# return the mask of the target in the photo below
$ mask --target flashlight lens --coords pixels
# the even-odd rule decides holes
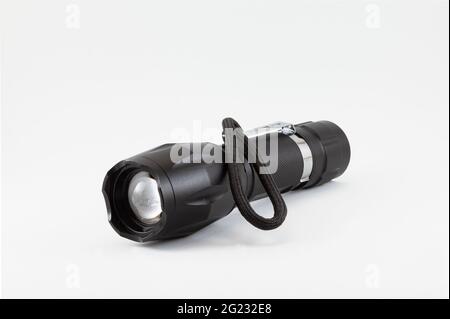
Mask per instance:
[[[157,182],[152,178],[151,178],[147,172],[138,172],[130,181],[128,192],[128,197],[131,208],[138,219],[147,224],[158,222],[162,211],[160,195],[159,195]]]

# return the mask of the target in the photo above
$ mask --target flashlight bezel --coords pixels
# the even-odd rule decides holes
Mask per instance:
[[[113,228],[123,237],[140,242],[145,242],[161,233],[167,221],[167,209],[165,197],[170,196],[171,190],[163,190],[161,187],[162,184],[160,178],[161,174],[157,174],[157,168],[144,165],[126,160],[118,163],[107,173],[103,185],[103,191],[108,213],[108,219]],[[157,182],[159,195],[161,200],[161,206],[162,210],[157,221],[153,223],[145,223],[137,217],[129,202],[128,197],[129,184],[133,177],[140,172],[145,172]]]

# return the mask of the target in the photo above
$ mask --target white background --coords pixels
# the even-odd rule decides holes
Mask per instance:
[[[443,0],[411,1],[242,1],[172,1],[86,1],[11,1],[1,3],[2,276],[3,297],[293,297],[449,297],[449,199],[448,194],[449,90],[448,2]],[[196,122],[206,128],[217,128],[216,142],[220,141],[221,118],[233,115],[245,129],[280,120],[295,122],[328,119],[343,127],[352,146],[352,160],[346,173],[335,181],[316,189],[287,194],[288,218],[281,228],[270,232],[258,231],[236,212],[190,237],[142,246],[119,237],[108,224],[101,186],[105,172],[119,160],[175,139],[172,128],[184,128],[192,132]],[[265,199],[254,206],[270,215],[271,207]]]

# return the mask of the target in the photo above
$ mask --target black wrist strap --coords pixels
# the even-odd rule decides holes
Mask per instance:
[[[276,184],[272,174],[261,174],[261,170],[265,168],[260,159],[258,149],[254,150],[248,147],[248,139],[239,124],[233,118],[225,118],[222,122],[224,142],[225,142],[225,156],[227,160],[227,166],[231,191],[236,204],[243,217],[254,226],[263,230],[270,230],[279,227],[285,219],[287,214],[287,207]],[[274,214],[272,218],[265,218],[256,213],[251,206],[242,185],[240,175],[240,167],[245,163],[236,163],[237,146],[244,146],[243,154],[247,161],[249,157],[249,153],[256,151],[256,154],[250,153],[254,159],[256,159],[255,163],[249,163],[260,180],[274,208]]]

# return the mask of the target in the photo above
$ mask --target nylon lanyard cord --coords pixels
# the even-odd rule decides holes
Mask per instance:
[[[225,157],[233,161],[227,161],[227,167],[232,195],[237,207],[244,218],[252,225],[262,230],[271,230],[280,226],[285,220],[287,213],[287,207],[277,186],[272,174],[266,173],[262,174],[261,171],[265,168],[262,163],[257,147],[256,154],[249,153],[255,159],[255,163],[249,163],[255,173],[258,177],[272,204],[274,209],[274,215],[270,218],[263,217],[256,213],[251,206],[243,187],[240,174],[243,170],[239,169],[244,166],[244,163],[237,163],[237,148],[240,144],[244,146],[244,157],[248,162],[249,152],[253,152],[248,146],[248,139],[241,127],[233,118],[226,118],[222,121],[224,144],[225,142]]]

